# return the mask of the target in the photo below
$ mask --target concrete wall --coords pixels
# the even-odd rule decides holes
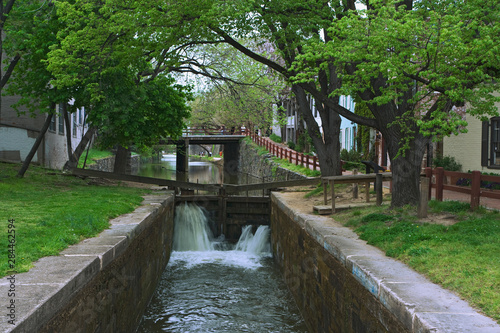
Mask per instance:
[[[69,332],[134,332],[169,260],[171,249],[173,232],[174,198],[169,195],[152,195],[145,198],[144,204],[132,213],[121,216],[111,221],[111,227],[94,238],[88,239],[63,251],[59,256],[41,258],[29,272],[15,275],[15,326],[8,323],[9,317],[2,315],[0,321],[0,332]],[[3,278],[0,282],[0,293],[6,297],[11,281]]]
[[[244,174],[249,174],[256,177],[265,177],[265,181],[276,180],[286,180],[303,179],[308,178],[305,176],[280,167],[272,161],[270,153],[260,156],[258,155],[256,150],[253,145],[246,142],[243,139],[240,144],[240,153],[238,171]]]
[[[500,332],[500,326],[491,319],[483,316],[454,294],[432,283],[403,264],[386,256],[383,252],[359,239],[355,233],[328,217],[313,215],[287,204],[286,194],[272,193],[271,240],[274,257],[282,272],[285,280],[311,332],[469,332]]]

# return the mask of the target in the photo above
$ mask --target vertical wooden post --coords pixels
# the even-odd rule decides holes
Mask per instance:
[[[365,185],[365,195],[366,197],[365,200],[367,204],[370,200],[370,182],[366,182]]]
[[[382,179],[382,175],[381,173],[377,173],[376,176],[375,184],[376,192],[376,205],[381,205],[383,200],[383,192]]]
[[[310,156],[308,155],[306,155],[306,167],[309,168],[310,162],[309,164]]]
[[[434,170],[436,170],[436,192],[435,194],[436,200],[441,201],[443,201],[443,186],[444,174],[444,170],[442,167],[438,167]]]
[[[475,209],[479,208],[480,202],[480,192],[481,175],[479,171],[472,171],[471,188],[471,199],[470,204],[471,210],[475,210]]]
[[[420,182],[420,198],[419,202],[417,215],[419,218],[423,218],[427,217],[428,213],[428,201],[429,197],[428,196],[430,184],[430,178],[426,177],[421,177]]]
[[[332,214],[336,213],[335,212],[335,190],[334,185],[335,185],[333,180],[331,180],[329,181],[331,188],[331,195],[332,199],[331,200]]]
[[[426,167],[425,170],[425,176],[429,179],[428,194],[428,200],[431,200],[432,192],[432,168],[430,167]]]
[[[295,164],[298,165],[299,163],[299,154],[296,150],[295,153],[295,158],[296,156],[295,160]]]
[[[313,170],[315,170],[316,172],[317,168],[317,156],[314,156],[313,159]]]
[[[289,161],[289,163],[292,163],[292,150],[288,150],[289,156],[288,155]]]
[[[358,197],[358,183],[356,182],[352,184],[353,194],[353,199],[357,199]],[[356,169],[353,170],[353,175],[357,175],[358,174],[358,170]]]
[[[327,188],[328,182],[325,180],[323,180],[323,184],[324,200],[324,205],[328,204],[327,203],[327,197],[328,193],[327,192]]]

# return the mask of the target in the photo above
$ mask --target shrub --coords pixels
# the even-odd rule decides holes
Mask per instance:
[[[454,157],[450,156],[445,156],[443,157],[438,157],[434,158],[433,165],[434,163],[434,167],[443,167],[445,170],[450,171],[461,171],[462,167],[462,165],[456,161]]]
[[[281,137],[273,133],[272,133],[269,138],[273,141],[277,143],[281,143],[282,142]]]
[[[288,141],[287,144],[290,149],[295,150],[295,143],[292,141]]]

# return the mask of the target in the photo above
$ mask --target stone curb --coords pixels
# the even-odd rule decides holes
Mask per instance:
[[[357,235],[349,229],[338,224],[328,217],[305,214],[301,213],[286,205],[286,199],[282,194],[274,192],[272,196],[273,201],[289,218],[297,223],[328,252],[343,264],[364,287],[371,293],[411,332],[448,332],[487,333],[500,332],[500,326],[494,320],[479,313],[453,293],[433,283],[404,264],[386,256],[383,252],[359,239]]]
[[[0,332],[36,332],[66,305],[74,295],[93,279],[102,270],[125,251],[133,239],[153,221],[155,216],[161,213],[174,197],[170,195],[151,195],[145,197],[141,205],[134,212],[120,216],[110,221],[110,228],[105,230],[95,237],[71,246],[61,252],[59,256],[44,257],[34,263],[34,267],[27,272],[15,275],[15,296],[8,296],[11,283],[7,277],[0,279],[0,294],[3,301],[1,307]],[[11,300],[14,300],[15,310],[15,325],[9,323],[8,310]]]

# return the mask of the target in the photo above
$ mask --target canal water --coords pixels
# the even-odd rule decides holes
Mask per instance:
[[[228,244],[223,238],[215,239],[211,236],[207,223],[207,215],[200,206],[183,204],[176,208],[173,251],[168,265],[162,276],[160,283],[145,313],[137,332],[234,332],[307,332],[306,326],[280,274],[274,264],[270,250],[268,226],[260,226],[254,233],[251,227],[245,227],[237,244]]]

